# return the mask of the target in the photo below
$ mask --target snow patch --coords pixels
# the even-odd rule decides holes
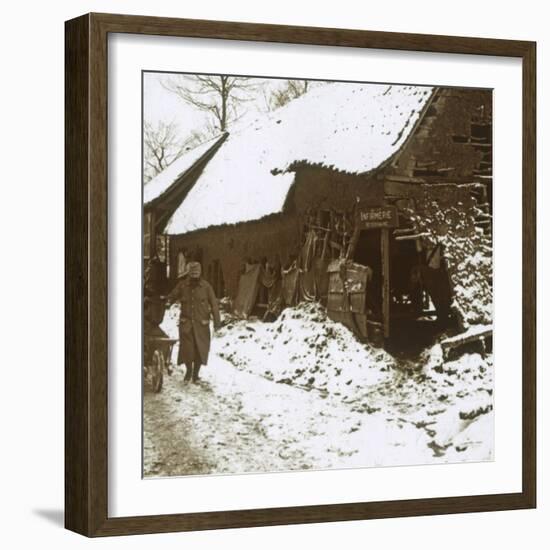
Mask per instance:
[[[317,303],[304,303],[284,311],[274,323],[265,323],[242,321],[233,321],[222,330],[217,345],[220,355],[240,368],[253,372],[280,383],[285,383],[353,399],[367,386],[378,384],[387,379],[394,359],[384,351],[359,342],[348,328],[328,318],[325,309]],[[262,371],[258,372],[260,364]]]

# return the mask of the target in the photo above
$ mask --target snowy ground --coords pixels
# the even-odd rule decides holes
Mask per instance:
[[[326,318],[323,309],[313,303],[286,310],[276,322],[267,324],[256,321],[230,321],[213,339],[209,364],[200,371],[204,381],[201,386],[183,385],[183,372],[177,371],[167,379],[160,395],[146,392],[144,402],[145,475],[154,476],[217,473],[234,473],[310,469],[358,467],[491,460],[493,455],[493,373],[492,356],[469,353],[446,363],[438,345],[426,351],[418,362],[398,361],[386,352],[359,343],[345,327]],[[176,334],[177,306],[165,316],[163,328],[172,335]]]

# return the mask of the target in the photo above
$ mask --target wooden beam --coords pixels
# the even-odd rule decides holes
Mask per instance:
[[[390,268],[389,245],[389,229],[381,229],[381,248],[382,270],[382,319],[384,330],[384,337],[388,338],[390,334]]]
[[[396,241],[400,241],[411,240],[419,239],[423,237],[427,237],[431,234],[427,232],[423,232],[421,233],[414,234],[408,235],[402,235],[396,236],[394,237]]]

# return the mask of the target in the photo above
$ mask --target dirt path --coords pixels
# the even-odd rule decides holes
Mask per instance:
[[[176,384],[169,378],[165,382],[165,386],[161,394],[146,393],[144,397],[144,476],[166,476],[196,474],[204,474],[211,472],[211,465],[204,450],[194,436],[193,424],[191,412],[186,416],[181,406],[181,398]]]
[[[240,372],[225,362],[211,360],[211,364],[205,369],[202,384],[184,384],[182,371],[177,371],[166,378],[162,392],[158,394],[146,392],[144,398],[144,476],[149,477],[217,473],[234,473],[304,469],[311,467],[309,462],[295,463],[301,456],[301,452],[282,451],[287,445],[280,441],[275,441],[267,435],[264,425],[269,413],[251,414],[244,410],[243,391],[252,382],[256,387],[258,377]],[[266,395],[259,395],[257,399],[261,400]]]

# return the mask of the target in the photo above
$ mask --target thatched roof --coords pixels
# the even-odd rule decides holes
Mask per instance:
[[[181,234],[211,226],[256,220],[268,215],[281,212],[295,175],[293,171],[298,164],[316,165],[351,174],[366,174],[380,167],[398,152],[419,120],[434,90],[430,87],[405,86],[381,84],[329,83],[315,88],[301,97],[231,133],[209,161],[195,184],[166,225],[166,234]],[[181,166],[187,167],[197,154],[194,150],[179,159],[176,167],[168,169],[148,184],[151,189],[169,188],[171,179],[181,174]]]

